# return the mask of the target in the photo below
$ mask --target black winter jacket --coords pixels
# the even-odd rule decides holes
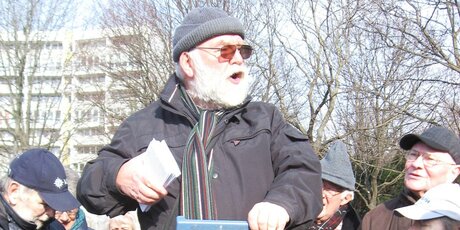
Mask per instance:
[[[288,229],[313,221],[322,209],[320,164],[317,156],[313,151],[306,137],[290,125],[284,121],[279,111],[271,104],[247,101],[243,106],[226,112],[216,127],[216,140],[214,148],[214,172],[212,180],[218,219],[235,220],[247,220],[248,211],[257,203],[264,201],[280,205],[286,209],[290,217]],[[132,115],[121,124],[110,144],[102,148],[97,158],[87,163],[77,189],[77,197],[87,210],[93,213],[114,216],[136,209],[138,205],[135,200],[121,194],[115,184],[117,172],[123,163],[145,151],[152,138],[166,141],[180,167],[182,163],[182,158],[186,142],[195,119],[185,107],[180,98],[178,78],[172,75],[168,81],[159,100]],[[175,220],[180,192],[180,177],[167,186],[168,195],[145,213],[138,212],[142,229],[175,229]]]
[[[361,219],[354,209],[351,204],[348,206],[347,212],[343,220],[341,230],[354,230],[359,229],[359,227],[361,223]]]

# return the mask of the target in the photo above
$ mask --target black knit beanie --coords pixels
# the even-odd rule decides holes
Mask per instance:
[[[219,8],[211,7],[204,7],[200,8],[196,8],[190,11],[183,20],[181,24],[176,29],[173,38],[173,58],[174,62],[178,62],[181,53],[192,49],[206,40],[216,36],[229,34],[240,35],[244,40],[244,31],[243,26],[237,18],[229,16],[226,12]]]

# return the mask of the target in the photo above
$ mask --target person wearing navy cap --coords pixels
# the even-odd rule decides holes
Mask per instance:
[[[0,228],[7,230],[24,229],[53,229],[49,225],[53,219],[56,211],[67,211],[81,206],[74,196],[69,192],[64,167],[56,156],[52,153],[45,149],[35,148],[26,151],[12,160],[9,166],[8,173],[3,179],[3,183],[2,192],[0,198]]]

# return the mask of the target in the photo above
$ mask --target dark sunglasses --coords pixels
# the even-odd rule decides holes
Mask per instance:
[[[249,58],[252,54],[253,49],[252,48],[250,45],[226,45],[220,48],[206,47],[194,47],[197,49],[205,49],[220,50],[220,56],[225,59],[230,60],[233,58],[237,49],[240,53],[243,59],[245,59]]]

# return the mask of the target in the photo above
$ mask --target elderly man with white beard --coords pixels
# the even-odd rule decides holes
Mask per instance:
[[[175,31],[173,38],[173,57],[177,69],[170,77],[164,88],[159,100],[132,115],[123,122],[109,144],[101,149],[97,158],[86,165],[78,187],[78,199],[90,212],[115,216],[137,208],[142,204],[152,205],[146,213],[138,209],[139,221],[142,229],[176,229],[176,216],[184,216],[188,219],[211,220],[247,220],[251,229],[305,229],[316,217],[322,209],[320,163],[307,138],[284,120],[279,110],[271,104],[260,102],[252,102],[248,94],[251,80],[244,62],[251,56],[253,48],[244,41],[245,34],[241,22],[220,9],[211,7],[204,7],[191,10]],[[165,141],[181,169],[181,175],[166,187],[153,181],[138,156],[145,152],[152,139]]]

